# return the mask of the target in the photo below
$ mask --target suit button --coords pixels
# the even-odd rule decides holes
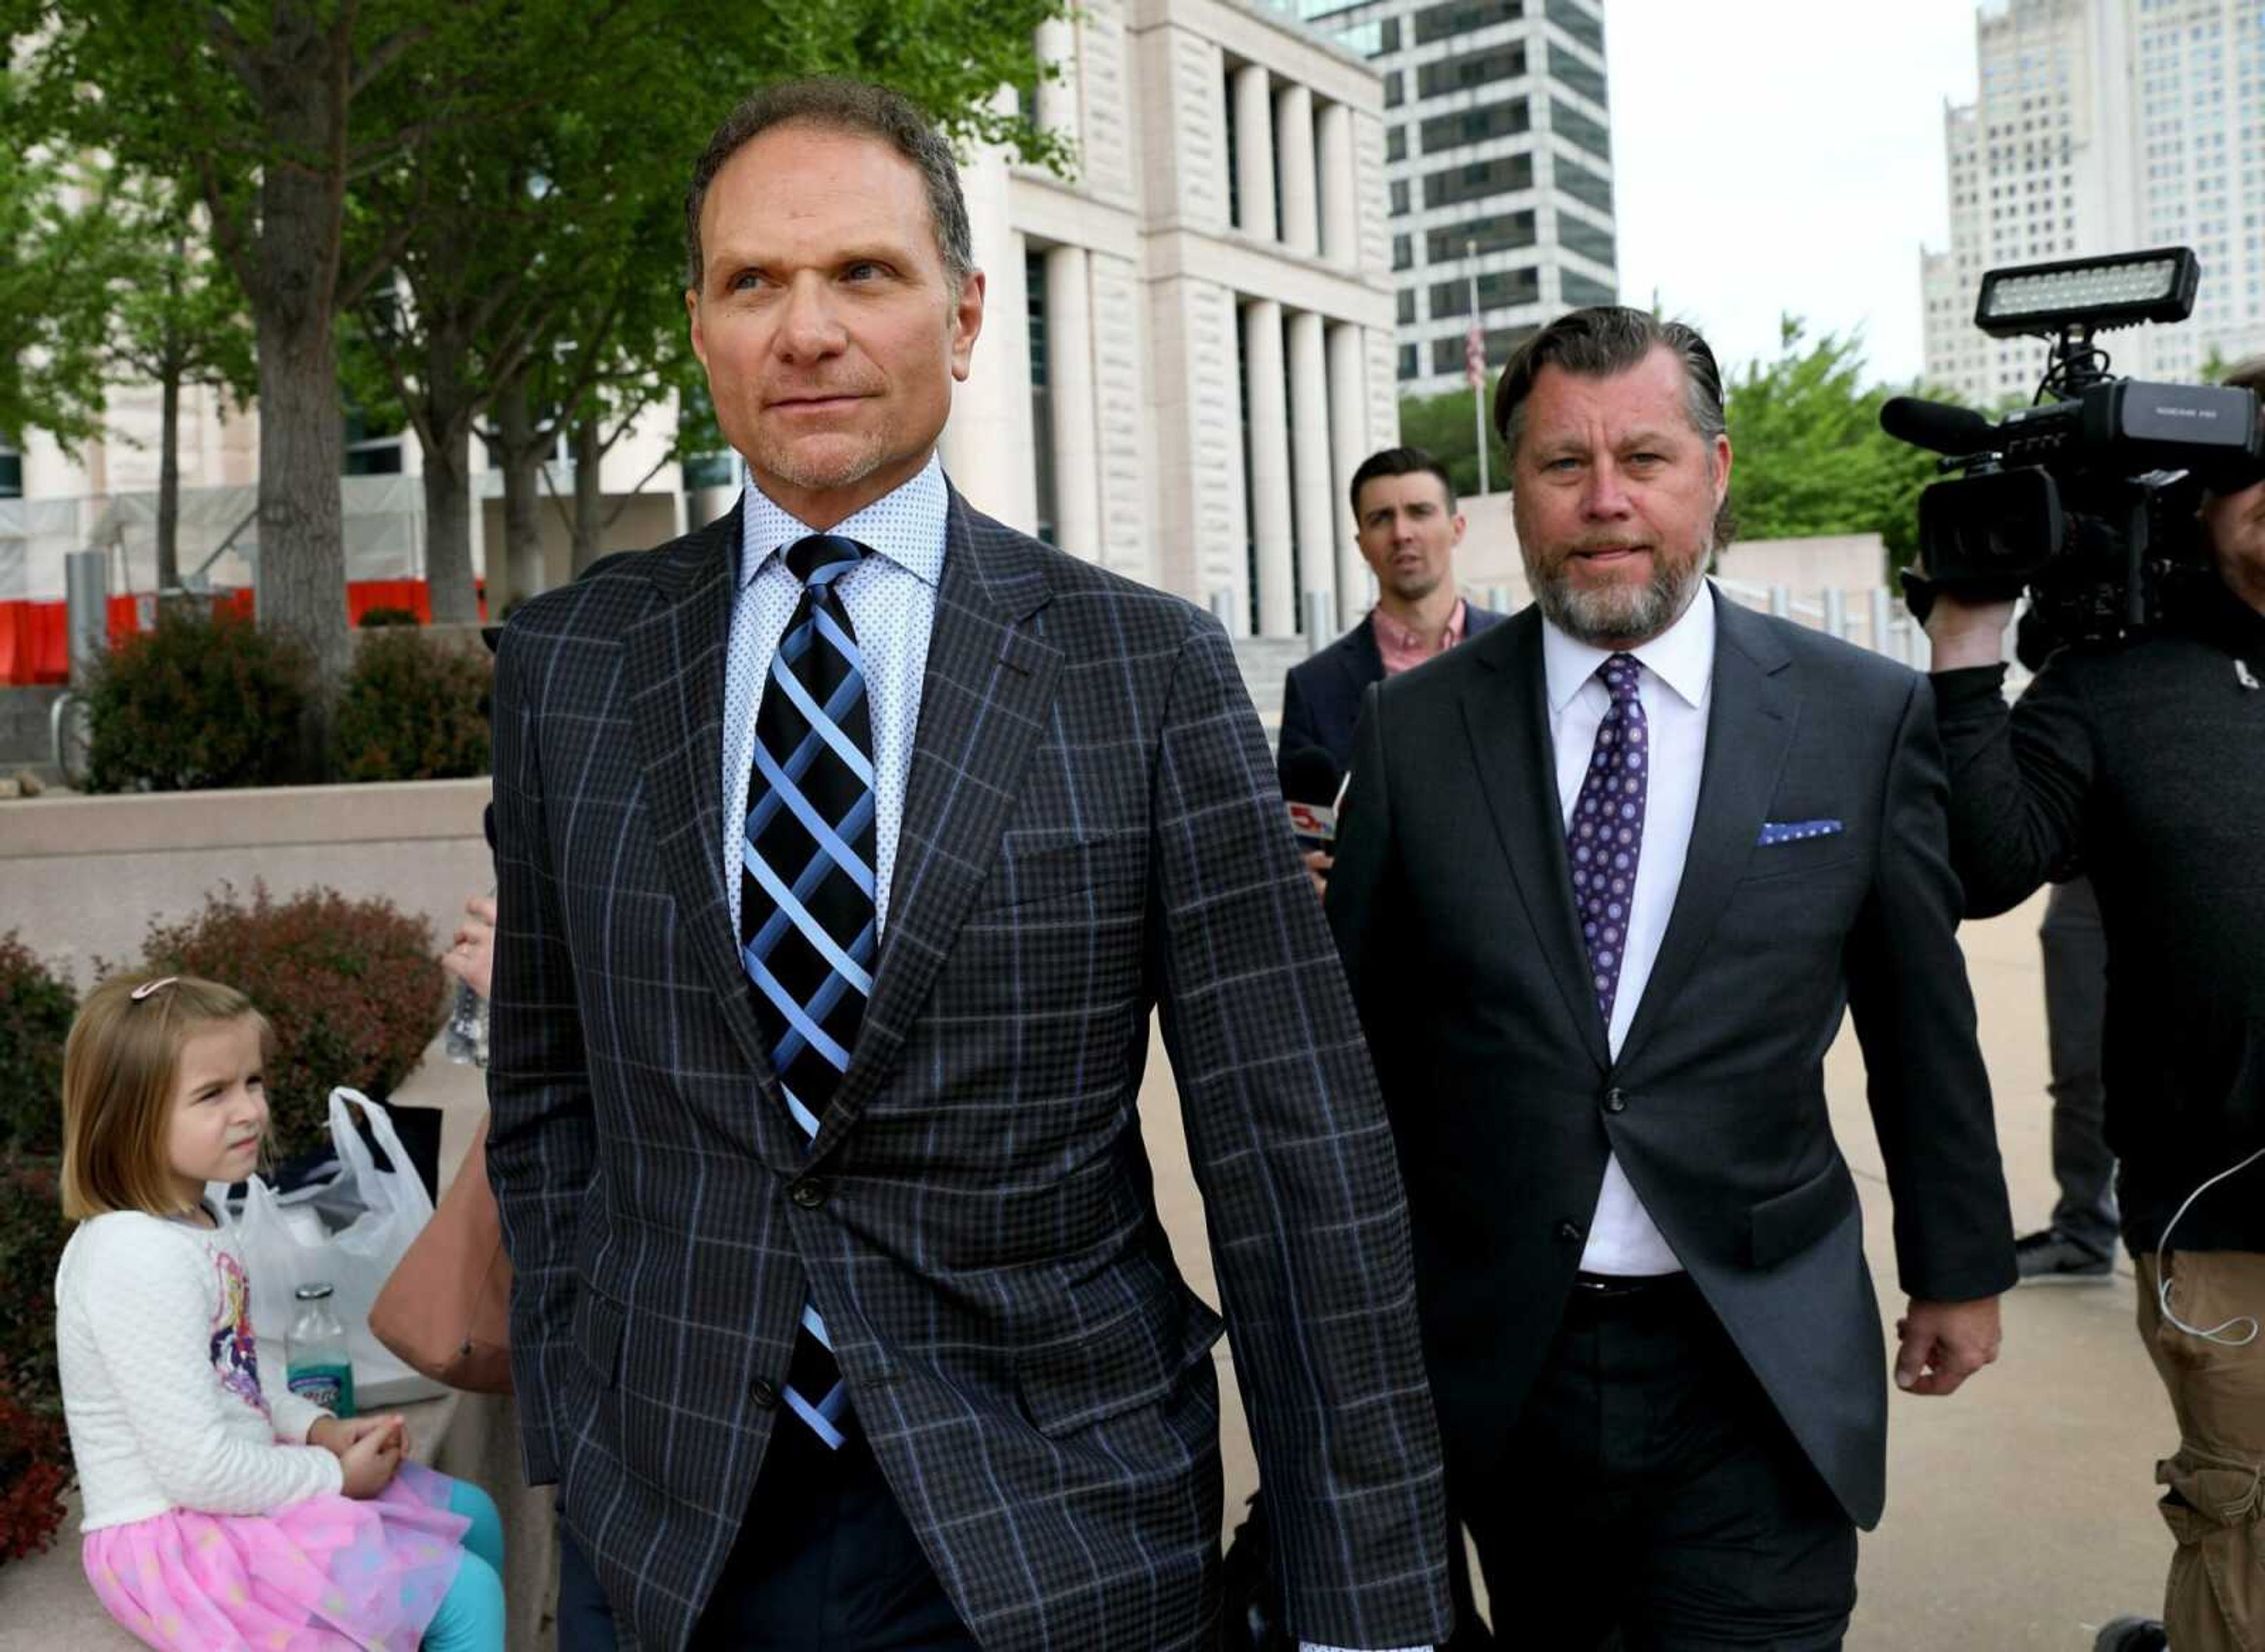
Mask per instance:
[[[781,1397],[779,1389],[768,1380],[757,1379],[750,1386],[749,1392],[750,1397],[758,1408],[765,1409],[774,1408],[779,1403]]]
[[[1572,1243],[1580,1241],[1584,1237],[1584,1232],[1579,1225],[1569,1219],[1560,1221],[1555,1226],[1555,1236],[1561,1242]]]
[[[1612,1088],[1606,1091],[1603,1097],[1604,1111],[1615,1114],[1624,1111],[1628,1105],[1628,1098],[1620,1088]]]
[[[829,1190],[824,1179],[815,1176],[804,1176],[792,1183],[789,1189],[790,1197],[797,1206],[805,1209],[815,1209],[823,1204],[827,1197]]]

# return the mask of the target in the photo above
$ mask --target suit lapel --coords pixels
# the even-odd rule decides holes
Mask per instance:
[[[716,1116],[714,1123],[776,1167],[790,1170],[803,1156],[789,1125],[733,935],[723,877],[721,778],[723,686],[734,598],[741,516],[737,507],[724,518],[653,555],[652,576],[661,606],[630,629],[623,641],[630,717],[640,749],[646,798],[662,868],[672,889],[697,964],[713,989],[724,1018],[757,1080],[761,1103]]]
[[[1471,673],[1462,691],[1462,712],[1475,765],[1531,928],[1599,1069],[1610,1067],[1608,1048],[1574,906],[1548,715],[1538,610],[1530,609],[1467,644],[1484,669]]]
[[[1620,1057],[1625,1066],[1668,1013],[1729,900],[1754,848],[1797,722],[1798,695],[1788,654],[1765,620],[1713,593],[1708,593],[1716,603],[1717,635],[1704,768],[1688,849],[1670,921]]]
[[[813,1161],[836,1146],[885,1079],[953,944],[960,924],[996,855],[1030,755],[1047,722],[1064,657],[1024,625],[1052,595],[1038,545],[971,511],[955,490],[951,492],[946,555],[936,606],[885,934],[874,987],[850,1065],[809,1150]]]

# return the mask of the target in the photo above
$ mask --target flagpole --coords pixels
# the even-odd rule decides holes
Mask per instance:
[[[1472,321],[1467,340],[1466,366],[1473,393],[1475,447],[1478,462],[1480,496],[1489,492],[1488,449],[1484,411],[1485,351],[1484,331],[1479,305],[1475,238],[1466,241],[1467,274]]]

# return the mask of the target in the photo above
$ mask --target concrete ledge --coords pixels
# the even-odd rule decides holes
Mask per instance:
[[[99,854],[455,838],[481,834],[482,812],[492,790],[487,776],[457,780],[112,795],[76,794],[16,801],[0,808],[0,861]]]

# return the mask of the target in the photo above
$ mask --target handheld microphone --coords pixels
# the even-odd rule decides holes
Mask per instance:
[[[1908,397],[1896,397],[1883,404],[1879,413],[1880,426],[1893,438],[1941,455],[1961,457],[1991,449],[1999,440],[1999,432],[1985,417],[1971,409]]]
[[[1308,746],[1292,750],[1282,761],[1283,789],[1293,830],[1302,850],[1332,851],[1336,830],[1336,804],[1345,776],[1335,760],[1322,747]]]

